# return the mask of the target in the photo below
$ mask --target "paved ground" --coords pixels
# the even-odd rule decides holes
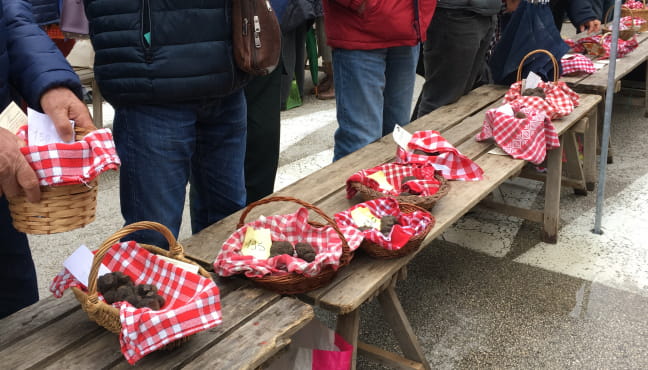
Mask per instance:
[[[561,202],[561,226],[558,245],[540,243],[538,225],[517,219],[477,210],[462,219],[440,239],[433,242],[410,264],[408,279],[399,283],[398,291],[405,310],[433,368],[445,369],[464,368],[632,369],[648,368],[648,295],[648,166],[647,121],[641,108],[615,104],[612,139],[615,150],[614,163],[608,166],[602,235],[592,234],[596,195],[578,196],[568,189],[563,190]],[[277,189],[331,162],[332,133],[336,127],[334,101],[323,102],[307,97],[304,106],[282,113],[282,152]],[[102,175],[96,221],[84,229],[57,235],[30,237],[43,297],[49,280],[59,269],[64,258],[82,242],[95,249],[102,240],[121,226],[116,172]],[[361,340],[397,350],[393,336],[382,324],[382,313],[374,301],[362,307]],[[502,191],[508,201],[539,205],[543,202],[541,184],[520,180],[508,184]],[[383,368],[360,359],[360,369],[378,369]],[[332,318],[325,312],[317,312],[320,318],[329,324]],[[185,221],[180,239],[189,236]],[[110,110],[106,106],[105,122],[110,124]]]

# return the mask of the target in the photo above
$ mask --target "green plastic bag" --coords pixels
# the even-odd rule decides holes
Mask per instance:
[[[286,104],[286,108],[287,110],[298,107],[302,105],[302,101],[296,81],[297,80],[293,80],[291,86],[291,87],[288,98]]]

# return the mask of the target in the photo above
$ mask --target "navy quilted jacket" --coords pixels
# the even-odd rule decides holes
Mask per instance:
[[[249,77],[237,68],[233,59],[231,36],[231,0],[193,0],[171,1],[133,0],[85,0],[85,8],[90,24],[90,37],[96,53],[94,67],[95,77],[106,100],[115,106],[150,104],[165,104],[196,101],[201,99],[224,96],[243,86]]]
[[[79,79],[60,52],[45,33],[34,22],[29,3],[25,0],[0,0],[2,7],[0,11],[0,109],[4,109],[11,99],[10,94],[10,86],[22,96],[32,108],[41,111],[40,98],[44,92],[50,88],[60,86],[68,87],[81,97],[81,85]]]

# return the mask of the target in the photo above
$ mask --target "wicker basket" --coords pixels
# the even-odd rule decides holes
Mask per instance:
[[[556,59],[552,53],[544,49],[537,49],[529,52],[523,57],[518,66],[517,75],[516,81],[522,81],[523,65],[527,58],[535,54],[539,53],[543,53],[549,56],[552,62],[554,68],[553,69],[554,72],[553,77],[553,82],[557,82],[559,77],[558,74],[559,72],[558,63]]]
[[[607,52],[603,45],[602,45],[606,37],[612,33],[608,32],[601,35],[599,42],[583,42],[583,46],[586,50],[588,55],[592,55],[598,58],[604,56]]]
[[[282,275],[267,275],[260,277],[248,278],[263,288],[282,294],[298,294],[307,292],[324,286],[330,282],[335,276],[338,271],[329,265],[321,270],[319,274],[311,277],[296,273],[290,273]],[[336,232],[340,236],[343,250],[338,269],[348,264],[353,257],[346,239],[336,223],[321,210],[313,205],[298,199],[290,197],[270,197],[249,204],[244,210],[240,217],[237,230],[245,225],[245,218],[253,208],[268,203],[280,201],[287,201],[296,203],[319,214]],[[309,224],[315,227],[324,227],[325,225],[315,222],[309,220]]]
[[[41,200],[37,203],[32,203],[28,201],[23,193],[14,197],[8,197],[9,206],[14,226],[17,230],[29,234],[50,234],[64,232],[83,227],[95,220],[96,203],[98,188],[98,177],[86,184],[80,184],[57,186],[41,186]],[[81,140],[89,131],[76,127],[76,141]]]
[[[407,243],[397,250],[389,250],[371,241],[364,239],[360,246],[366,253],[375,258],[380,259],[389,259],[398,258],[407,255],[416,251],[429,232],[434,227],[435,219],[427,210],[412,204],[403,203],[399,203],[399,207],[402,213],[412,213],[416,211],[424,212],[430,214],[431,220],[430,224],[420,233],[412,237]]]
[[[189,260],[184,257],[184,251],[182,245],[178,243],[172,233],[164,226],[155,222],[143,221],[128,225],[116,232],[102,243],[94,257],[88,280],[89,282],[88,291],[86,292],[76,287],[71,287],[83,310],[88,314],[89,318],[113,333],[120,333],[121,327],[119,309],[98,299],[97,284],[99,266],[100,266],[105,255],[112,246],[117,243],[124,237],[136,231],[143,230],[154,230],[160,232],[168,242],[170,247],[169,251],[154,246],[143,244],[138,244],[143,248],[152,253],[164,256],[195,265],[193,261]],[[164,349],[171,349],[186,341],[190,337],[184,337],[166,345]],[[199,274],[210,279],[212,278],[210,274],[200,266]]]
[[[357,191],[363,201],[373,200],[378,198],[389,197],[396,199],[400,203],[406,203],[418,206],[427,210],[431,210],[433,208],[437,201],[444,197],[450,191],[450,186],[446,179],[439,174],[435,174],[435,178],[441,183],[439,190],[434,194],[429,196],[409,195],[404,195],[394,196],[378,191],[359,182],[350,182],[350,186]]]
[[[639,26],[639,32],[643,32],[648,31],[648,10],[646,6],[645,0],[643,0],[644,8],[642,9],[632,9],[622,6],[621,9],[621,17],[628,16],[639,18],[646,20],[647,22]]]
[[[633,26],[629,29],[619,30],[619,36],[622,40],[626,41],[630,39],[639,31],[641,31],[641,26],[634,26],[635,11],[631,9],[626,9],[629,11],[631,19],[633,19]],[[609,21],[610,11],[615,7],[613,6],[606,11],[603,21],[602,31],[604,34],[612,32],[612,27],[607,25]]]

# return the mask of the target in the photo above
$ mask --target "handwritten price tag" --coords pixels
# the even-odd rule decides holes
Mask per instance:
[[[394,190],[394,189],[393,185],[388,182],[385,173],[382,171],[378,171],[366,177],[372,179],[377,182],[379,187],[385,191],[390,191]]]
[[[252,256],[258,259],[269,259],[271,244],[272,246],[271,233],[269,229],[260,229],[256,230],[251,227],[247,227],[241,251],[241,255]]]
[[[381,219],[377,217],[373,214],[371,212],[368,208],[364,207],[359,207],[351,211],[351,216],[355,224],[359,227],[368,227],[380,230],[381,226]]]

